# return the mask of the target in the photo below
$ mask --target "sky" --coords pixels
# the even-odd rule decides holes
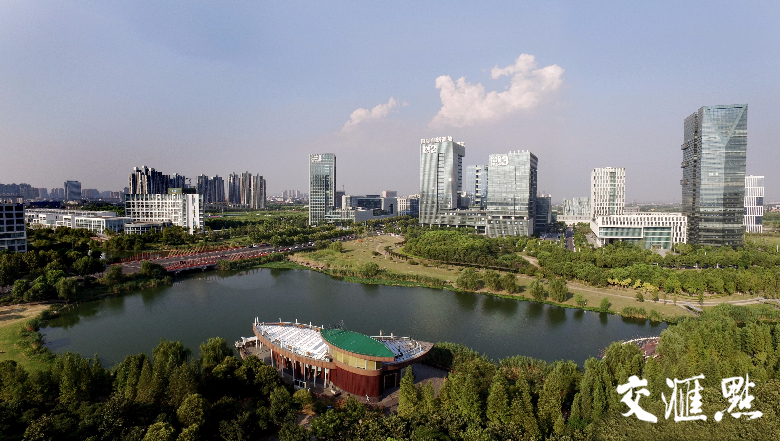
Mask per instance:
[[[408,195],[419,192],[419,139],[450,135],[467,146],[464,164],[485,164],[489,154],[528,149],[538,157],[538,190],[553,195],[553,201],[587,195],[592,167],[626,167],[626,202],[680,202],[683,120],[704,105],[748,103],[747,174],[766,175],[766,200],[780,200],[778,169],[780,162],[780,2],[578,2],[246,2],[145,1],[115,2],[1,0],[0,15],[0,184],[27,182],[35,187],[61,187],[64,180],[80,180],[83,188],[121,191],[132,168],[146,165],[168,174],[223,176],[244,171],[264,175],[270,195],[290,188],[308,192],[308,154],[333,152],[337,155],[337,185],[349,194],[370,194],[389,189]]]

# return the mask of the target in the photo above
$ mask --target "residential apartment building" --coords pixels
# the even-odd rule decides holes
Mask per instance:
[[[743,244],[745,211],[744,207],[747,136],[747,104],[705,106],[686,118],[684,124],[683,160],[682,198],[683,211],[688,217],[689,243],[717,246],[739,246]]]
[[[266,182],[262,175],[253,175],[248,172],[238,174],[232,172],[228,179],[228,203],[234,205],[239,205],[247,208],[258,209],[264,209],[266,206]]]
[[[143,166],[140,168],[134,167],[128,178],[128,190],[129,194],[167,194],[169,188],[187,188],[185,175],[174,174],[172,177],[147,166]]]
[[[197,177],[197,193],[204,195],[204,203],[209,204],[223,203],[226,201],[225,194],[225,184],[223,178],[219,177],[220,176],[209,177],[205,175],[201,175]]]
[[[755,233],[761,233],[764,208],[764,176],[755,176],[751,175],[745,177],[744,215],[744,224],[746,232]]]

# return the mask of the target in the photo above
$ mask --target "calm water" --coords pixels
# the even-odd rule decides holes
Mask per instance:
[[[223,337],[231,343],[241,336],[252,336],[251,324],[256,316],[262,321],[300,321],[322,326],[343,319],[348,329],[371,335],[394,333],[429,342],[446,341],[461,343],[497,359],[513,355],[524,355],[547,360],[570,359],[582,365],[588,357],[595,356],[612,341],[659,334],[667,325],[530,302],[442,290],[347,283],[313,271],[274,269],[258,269],[218,275],[214,272],[189,276],[173,286],[148,290],[116,298],[84,303],[61,317],[50,321],[43,331],[49,347],[56,352],[73,351],[88,357],[97,353],[106,367],[118,362],[128,355],[151,351],[161,339],[180,340],[197,356],[199,344],[214,336]]]

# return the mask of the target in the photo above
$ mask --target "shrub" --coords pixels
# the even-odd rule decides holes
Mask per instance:
[[[636,296],[635,296],[637,301],[640,302],[644,302],[644,298],[642,294],[643,293],[637,292]]]
[[[584,298],[581,294],[576,294],[574,298],[576,304],[580,307],[584,307],[586,304],[586,302]]]
[[[611,304],[607,297],[603,297],[601,301],[599,307],[599,311],[604,312],[609,312],[609,307],[610,309]]]

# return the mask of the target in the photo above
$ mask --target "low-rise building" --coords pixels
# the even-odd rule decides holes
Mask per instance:
[[[164,228],[171,225],[170,223],[166,222],[129,222],[124,225],[124,234],[142,234],[146,233],[150,231],[160,231]]]
[[[670,249],[674,243],[687,243],[687,217],[680,213],[641,212],[629,215],[596,216],[591,222],[591,229],[596,236],[600,247],[616,241],[624,241],[639,245],[643,244],[646,249]]]

